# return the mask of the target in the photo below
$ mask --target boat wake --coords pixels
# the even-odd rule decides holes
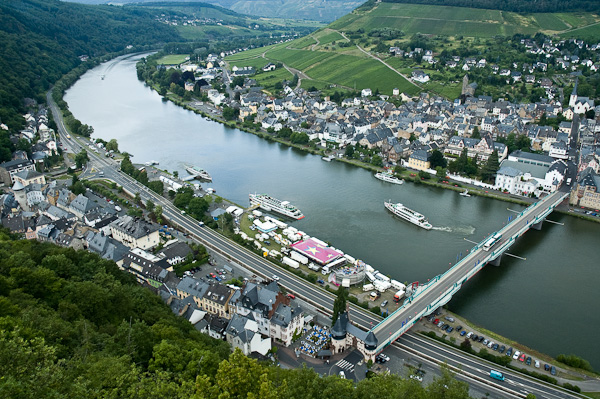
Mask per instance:
[[[441,227],[435,227],[435,226],[431,229],[434,230],[441,231],[450,233],[454,233],[462,235],[473,235],[475,231],[475,227],[471,226],[463,226],[451,227],[447,226]]]

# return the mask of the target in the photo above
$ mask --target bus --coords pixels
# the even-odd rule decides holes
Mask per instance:
[[[491,377],[498,380],[503,381],[505,380],[505,378],[501,372],[493,370],[491,370],[490,373],[490,377]]]
[[[483,248],[484,251],[488,251],[493,245],[497,243],[502,236],[500,233],[495,233],[493,236],[484,243]]]

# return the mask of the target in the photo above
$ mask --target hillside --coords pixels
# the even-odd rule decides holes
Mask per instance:
[[[390,3],[420,4],[450,6],[499,10],[523,13],[544,13],[563,12],[586,11],[600,11],[600,3],[595,0],[506,0],[502,1],[488,0],[381,0]]]
[[[278,18],[262,18],[238,13],[222,7],[204,2],[184,2],[163,1],[157,2],[137,3],[123,7],[148,10],[154,12],[159,20],[173,26],[184,39],[191,40],[218,40],[225,39],[229,40],[265,37],[284,37],[303,36],[325,25],[314,21],[289,20]]]
[[[417,48],[433,51],[433,55],[445,61],[450,57],[485,57],[503,66],[511,66],[513,62],[528,63],[546,60],[541,56],[528,55],[522,42],[523,38],[536,36],[540,46],[544,37],[575,38],[588,39],[589,44],[597,43],[600,32],[600,15],[584,12],[538,13],[524,14],[499,10],[386,2],[368,2],[325,28],[292,42],[249,52],[240,53],[228,58],[230,65],[259,67],[265,60],[284,63],[291,72],[300,71],[301,85],[304,89],[317,88],[331,95],[337,90],[353,91],[357,89],[369,88],[384,94],[392,94],[393,87],[413,96],[423,90],[454,99],[460,95],[464,71],[459,68],[441,73],[441,66],[421,62],[421,57],[394,57],[389,50],[393,46],[405,51]],[[470,71],[480,86],[480,92],[496,96],[505,94],[508,98],[540,100],[539,88],[519,87],[520,92],[506,91],[506,82],[486,70]],[[423,69],[435,78],[425,83],[413,83],[407,80],[416,69]],[[581,50],[581,57],[592,56]]]
[[[171,27],[157,22],[150,13],[138,10],[127,10],[120,7],[102,6],[89,6],[65,3],[55,0],[15,0],[0,3],[0,120],[13,131],[19,130],[24,122],[20,115],[24,112],[23,97],[30,97],[43,101],[45,91],[61,76],[80,63],[78,56],[83,55],[92,57],[112,52],[122,51],[129,45],[135,50],[159,45],[168,41],[182,40],[179,34]]]
[[[20,240],[0,228],[0,375],[0,398],[189,398],[193,399],[242,398],[355,398],[376,397],[447,398],[468,399],[468,384],[454,379],[447,370],[427,387],[414,380],[393,375],[365,379],[358,383],[335,376],[321,377],[310,369],[284,370],[246,357],[238,350],[231,354],[229,345],[199,332],[184,318],[179,318],[149,289],[138,286],[133,275],[118,269],[114,262],[105,260],[94,254],[30,240]]]
[[[206,0],[206,2],[226,8],[241,14],[246,14],[263,17],[308,20],[326,22],[330,22],[350,12],[364,2],[360,0]],[[94,4],[100,4],[117,3],[121,4],[136,3],[152,3],[156,0],[120,0],[116,1],[104,0],[68,0],[81,3]],[[182,0],[172,0],[172,2],[182,3]]]

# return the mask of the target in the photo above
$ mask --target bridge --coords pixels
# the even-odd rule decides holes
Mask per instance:
[[[380,352],[408,330],[422,317],[430,314],[439,307],[447,303],[458,290],[472,277],[488,263],[499,266],[502,255],[515,243],[516,239],[532,228],[540,230],[545,219],[568,195],[568,193],[557,191],[534,203],[514,217],[503,228],[486,238],[470,250],[466,256],[444,273],[435,277],[426,284],[418,288],[410,297],[406,298],[402,306],[371,329],[378,342],[376,353]]]

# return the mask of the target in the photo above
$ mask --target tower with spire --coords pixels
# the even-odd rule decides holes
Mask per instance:
[[[578,83],[578,79],[576,79],[574,87],[572,92],[570,96],[569,103],[569,107],[574,107],[577,102],[578,97],[577,94]]]

